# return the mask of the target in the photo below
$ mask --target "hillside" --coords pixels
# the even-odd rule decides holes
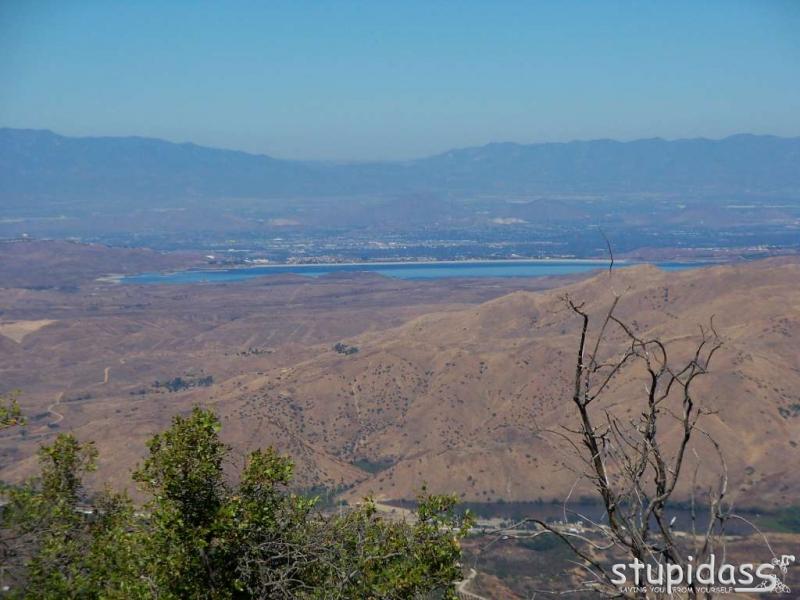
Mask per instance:
[[[76,289],[82,284],[110,274],[134,274],[149,270],[166,270],[205,265],[201,257],[192,253],[177,253],[165,254],[142,248],[113,248],[98,244],[82,244],[65,241],[47,240],[0,240],[0,288],[11,288],[49,289],[53,288]]]
[[[358,273],[314,278],[291,275],[268,276],[234,284],[145,286],[118,285],[97,277],[116,272],[168,268],[186,260],[186,256],[52,241],[0,244],[0,376],[0,393],[20,388],[22,407],[29,420],[27,427],[0,435],[0,478],[13,480],[32,474],[37,446],[51,442],[60,431],[75,431],[80,438],[96,440],[101,451],[99,480],[130,486],[128,473],[140,456],[145,438],[167,427],[172,416],[198,403],[216,404],[263,375],[328,354],[336,343],[369,330],[384,331],[423,314],[475,305],[517,289],[542,289],[566,283],[574,278],[501,279],[405,281]],[[339,481],[338,470],[346,471],[348,482],[362,476],[362,471],[312,445],[304,447],[316,457],[297,476],[302,485],[332,485]],[[271,441],[246,437],[243,423],[226,427],[226,434],[237,448]],[[167,387],[178,378],[183,384]]]
[[[371,492],[388,499],[410,498],[425,481],[438,490],[455,490],[470,501],[552,500],[564,497],[576,478],[565,466],[563,443],[544,432],[574,422],[569,396],[578,323],[559,298],[566,290],[596,315],[609,303],[610,291],[606,274],[561,290],[513,293],[473,308],[425,315],[390,331],[366,334],[346,341],[360,350],[349,357],[332,352],[262,376],[219,401],[225,417],[247,440],[278,439],[285,448],[314,447],[348,463],[367,465],[362,481],[341,481],[356,486],[347,493],[352,498]],[[800,459],[800,365],[793,341],[800,332],[800,264],[767,262],[740,267],[723,267],[679,273],[664,273],[647,266],[617,271],[613,286],[625,291],[618,315],[643,335],[661,335],[677,357],[686,352],[700,324],[707,324],[712,315],[725,344],[713,365],[712,374],[697,387],[697,396],[710,414],[702,426],[721,443],[728,458],[732,481],[745,504],[750,497],[777,504],[788,504],[800,494],[800,479],[783,467]],[[623,415],[636,409],[643,383],[639,372],[625,371],[614,383],[603,406]],[[698,439],[697,449],[702,457],[711,449]]]
[[[173,286],[134,286],[87,280],[74,289],[0,288],[0,391],[21,387],[23,409],[31,420],[21,431],[0,436],[0,475],[12,481],[31,473],[36,448],[65,429],[97,441],[102,455],[98,480],[129,486],[127,472],[141,456],[145,439],[195,403],[215,407],[223,419],[226,440],[239,451],[274,444],[297,458],[299,485],[336,488],[350,499],[371,492],[384,499],[410,499],[424,482],[478,502],[562,499],[574,482],[562,444],[545,432],[571,423],[570,381],[579,325],[560,299],[566,291],[596,314],[608,305],[612,287],[623,294],[618,315],[643,335],[661,335],[680,358],[712,315],[725,344],[698,390],[697,399],[711,412],[703,426],[722,443],[741,504],[753,497],[766,504],[789,505],[800,495],[800,477],[784,468],[800,459],[800,359],[795,348],[800,326],[800,262],[793,258],[678,272],[663,272],[653,267],[631,267],[581,280],[540,279],[401,281],[370,275],[308,279],[294,275],[266,277],[236,284]],[[643,385],[635,370],[625,371],[615,381],[602,408],[633,413]],[[136,251],[119,251],[118,263],[147,259]],[[59,264],[60,246],[53,244],[52,264]],[[705,457],[708,447],[698,442],[698,455]]]

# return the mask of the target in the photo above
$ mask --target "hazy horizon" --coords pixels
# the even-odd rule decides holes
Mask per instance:
[[[70,136],[142,136],[294,159],[347,161],[400,160],[494,142],[537,143],[600,139],[721,138],[741,132],[792,137],[800,135],[800,83],[796,65],[800,63],[800,5],[790,2],[723,2],[632,5],[624,2],[505,5],[408,3],[398,6],[345,2],[328,5],[232,2],[222,5],[200,2],[191,5],[66,3],[46,2],[4,3],[0,8],[0,122],[14,128],[48,129]]]
[[[502,145],[531,146],[553,144],[562,144],[608,142],[625,144],[655,140],[667,142],[675,142],[696,140],[713,141],[721,141],[739,136],[768,137],[787,139],[800,139],[800,134],[794,136],[746,131],[734,132],[727,135],[716,137],[695,136],[691,137],[677,137],[671,138],[662,136],[640,137],[626,139],[614,138],[577,138],[558,140],[533,140],[529,141],[511,140],[490,140],[470,146],[450,147],[431,154],[393,158],[330,158],[288,157],[220,145],[201,144],[191,139],[173,139],[142,135],[135,133],[115,135],[73,135],[47,128],[25,127],[13,127],[0,123],[0,130],[34,131],[53,134],[60,137],[78,139],[146,139],[180,145],[192,145],[213,150],[231,151],[289,161],[342,163],[397,162],[430,158],[453,151]]]

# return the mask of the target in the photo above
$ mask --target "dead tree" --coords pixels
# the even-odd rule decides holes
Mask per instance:
[[[567,295],[562,298],[566,308],[580,324],[570,401],[577,424],[557,430],[536,429],[537,433],[554,434],[575,458],[576,486],[591,487],[605,515],[599,520],[567,509],[568,496],[564,504],[565,518],[568,511],[590,525],[586,533],[566,525],[528,518],[496,531],[497,536],[483,551],[500,539],[555,535],[571,548],[581,569],[580,581],[564,590],[539,590],[536,597],[581,593],[616,598],[711,598],[713,594],[690,583],[682,593],[635,589],[633,580],[622,586],[609,566],[613,563],[637,561],[665,573],[670,565],[678,565],[685,571],[689,563],[699,564],[715,553],[724,553],[725,528],[728,520],[735,517],[728,493],[727,466],[719,444],[701,426],[701,418],[709,413],[695,400],[694,383],[708,372],[712,359],[723,344],[712,322],[699,329],[690,351],[682,351],[680,361],[669,355],[673,346],[658,337],[644,337],[617,316],[620,296],[614,293],[607,310],[598,313]],[[643,382],[638,398],[625,395],[626,406],[635,406],[640,412],[634,417],[624,417],[607,402],[620,399],[615,384],[621,380]],[[675,494],[677,489],[689,493],[691,521],[689,531],[676,532],[669,508],[676,508]],[[713,474],[699,477],[700,458],[695,451],[695,442],[702,442],[718,463]],[[538,527],[529,533],[520,533],[528,523]],[[647,588],[646,580],[639,588]]]
[[[578,475],[593,487],[605,513],[602,523],[592,523],[595,537],[576,535],[539,520],[535,520],[542,530],[559,536],[581,560],[589,576],[582,588],[613,597],[659,597],[658,593],[623,590],[604,562],[607,557],[634,559],[665,571],[668,564],[686,566],[688,556],[701,560],[715,550],[731,510],[727,497],[727,473],[720,447],[697,423],[705,412],[693,397],[693,382],[707,372],[713,357],[722,344],[712,322],[706,327],[700,327],[697,343],[688,359],[677,365],[671,363],[666,344],[661,339],[641,337],[615,314],[620,298],[616,294],[595,331],[586,306],[565,295],[564,302],[581,324],[571,400],[577,416],[578,428],[565,427],[559,435],[569,443],[579,460]],[[715,451],[720,462],[719,478],[707,491],[708,517],[701,530],[697,530],[697,512],[692,509],[693,535],[688,536],[688,544],[678,540],[667,510],[679,482],[685,475],[692,439],[701,435]],[[626,420],[600,404],[613,381],[625,371],[633,371],[638,364],[645,382],[639,415]],[[662,430],[670,419],[677,422],[679,434],[676,447],[667,451]],[[608,349],[612,335],[625,341],[614,357]],[[689,585],[686,597],[698,598],[698,590]],[[692,483],[692,498],[699,484],[695,479]]]

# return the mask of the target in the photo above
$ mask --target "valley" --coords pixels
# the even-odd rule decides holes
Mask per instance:
[[[561,300],[565,292],[586,302],[591,314],[598,315],[611,300],[612,289],[623,290],[618,315],[642,334],[663,336],[678,356],[712,315],[725,345],[697,392],[710,413],[703,424],[723,446],[741,506],[758,496],[761,509],[791,506],[800,495],[800,478],[782,467],[800,458],[800,366],[793,342],[800,330],[800,261],[790,257],[670,273],[645,264],[615,271],[559,277],[398,280],[367,273],[338,273],[313,279],[286,273],[231,283],[172,285],[119,285],[102,280],[104,250],[76,245],[87,274],[69,289],[24,285],[35,273],[0,289],[0,379],[4,391],[19,388],[28,426],[1,437],[3,479],[14,481],[33,473],[35,448],[66,429],[98,442],[101,458],[96,480],[129,487],[128,472],[140,458],[144,440],[167,424],[171,416],[196,404],[213,407],[222,417],[227,441],[240,452],[272,444],[297,460],[297,484],[306,489],[327,489],[352,502],[369,493],[384,501],[410,500],[424,483],[438,491],[453,491],[469,503],[561,501],[575,484],[561,444],[547,432],[570,422],[569,378],[578,325]],[[605,408],[623,413],[636,410],[638,374],[626,371],[613,381]],[[65,254],[57,243],[24,241],[45,265]],[[118,269],[142,251],[109,250]],[[153,268],[177,258],[154,254]],[[698,442],[699,457],[708,451]],[[590,493],[577,488],[575,498]]]

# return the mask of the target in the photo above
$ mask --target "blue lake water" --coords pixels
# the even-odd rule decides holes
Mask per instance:
[[[607,268],[607,261],[561,260],[515,260],[511,261],[478,261],[335,264],[295,265],[270,265],[223,269],[192,269],[168,273],[147,273],[121,278],[121,283],[136,284],[177,284],[234,282],[259,277],[289,273],[313,277],[337,273],[360,272],[370,272],[401,279],[421,279],[495,277],[536,277],[577,274]],[[657,262],[652,264],[664,270],[679,270],[704,266],[709,263],[691,262]],[[642,263],[616,262],[615,269]]]

